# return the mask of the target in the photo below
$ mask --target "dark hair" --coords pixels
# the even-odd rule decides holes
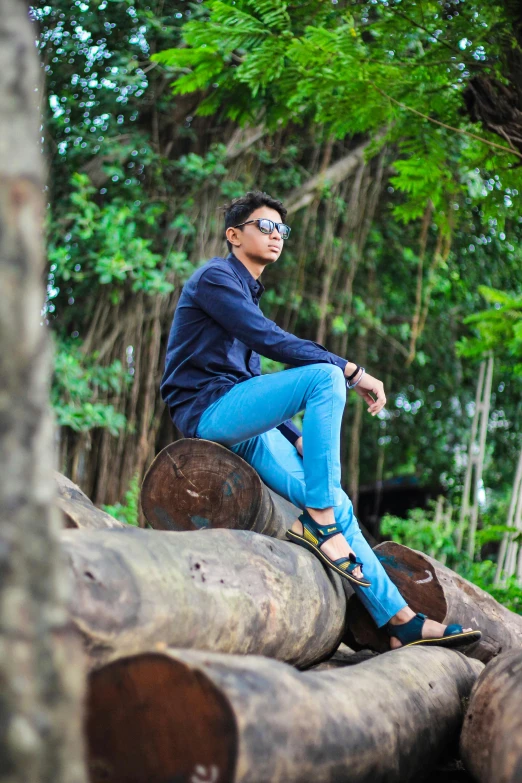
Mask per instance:
[[[225,232],[228,227],[232,227],[247,221],[251,214],[260,207],[265,206],[273,209],[279,213],[283,223],[286,220],[287,212],[281,201],[273,198],[266,193],[261,191],[249,191],[243,196],[232,201],[230,205],[224,207],[225,215]],[[227,240],[228,251],[232,251],[232,244]]]

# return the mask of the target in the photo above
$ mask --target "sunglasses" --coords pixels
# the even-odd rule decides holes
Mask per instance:
[[[258,229],[264,234],[271,234],[276,227],[277,230],[283,240],[287,239],[290,236],[291,228],[283,223],[275,223],[274,221],[267,219],[253,219],[233,227],[235,228],[254,223],[257,224]]]

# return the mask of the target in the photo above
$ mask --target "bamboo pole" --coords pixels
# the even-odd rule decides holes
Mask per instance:
[[[462,550],[465,531],[468,526],[467,552],[470,559],[474,557],[476,531],[477,527],[479,507],[479,491],[482,478],[489,417],[494,360],[492,355],[480,365],[475,402],[475,410],[472,424],[464,489],[462,498],[457,539],[457,551]]]
[[[507,522],[507,527],[513,527],[517,505],[522,507],[522,448],[520,451],[508,513]],[[512,533],[506,532],[503,537],[499,551],[497,563],[497,568],[494,583],[500,584],[506,560],[509,545],[511,544],[513,537]],[[521,577],[519,569],[519,579]]]
[[[474,454],[480,409],[480,404],[485,372],[485,362],[482,362],[479,369],[479,376],[476,389],[474,414],[471,428],[470,443],[468,449],[468,456],[463,493],[462,498],[459,519],[459,525],[457,539],[457,549],[459,552],[462,550],[465,527],[470,508],[470,497],[471,483],[474,460]]]
[[[517,539],[519,534],[522,529],[522,486],[519,485],[518,490],[514,493],[516,497],[515,506],[515,510],[513,524],[517,532],[509,533],[510,537],[507,549],[505,572],[505,577],[508,578],[514,575],[517,569],[517,553],[519,548],[519,544]],[[520,576],[520,571],[518,575]]]
[[[451,528],[452,522],[453,508],[451,504],[447,502],[446,510],[443,514],[444,528],[444,534],[447,539],[451,536]],[[446,553],[442,553],[440,561],[444,566],[446,563],[447,557]]]
[[[468,556],[473,560],[475,549],[475,541],[478,518],[478,511],[479,507],[478,494],[482,477],[490,407],[493,371],[494,359],[490,356],[487,363],[487,367],[483,398],[481,404],[481,413],[480,432],[477,457],[474,489],[469,530],[468,535]]]

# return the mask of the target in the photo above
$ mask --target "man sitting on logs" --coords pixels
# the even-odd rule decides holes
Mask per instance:
[[[229,253],[226,258],[215,257],[195,271],[183,286],[170,333],[161,392],[174,422],[185,437],[210,439],[231,449],[251,465],[267,485],[304,511],[287,533],[288,539],[310,550],[337,573],[349,581],[379,627],[386,626],[393,648],[411,644],[438,644],[453,647],[480,639],[481,632],[456,625],[446,626],[411,611],[361,533],[351,502],[341,486],[340,433],[347,389],[353,389],[368,404],[368,412],[374,417],[383,409],[386,399],[382,382],[353,362],[335,355],[320,344],[291,335],[263,315],[258,302],[265,289],[259,279],[266,266],[276,263],[290,234],[283,203],[257,190],[233,202],[225,211],[225,232]],[[292,366],[286,371],[262,375],[259,354]],[[305,409],[302,436],[290,418]]]

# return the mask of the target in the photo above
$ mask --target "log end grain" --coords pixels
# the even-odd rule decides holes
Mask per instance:
[[[88,746],[90,783],[165,783],[169,781],[191,781],[195,783],[228,783],[233,780],[237,753],[237,733],[235,717],[226,696],[198,671],[183,663],[153,653],[117,661],[91,674],[87,707],[86,733]]]
[[[261,514],[260,505],[266,500],[261,481],[255,470],[245,461],[229,449],[217,443],[197,438],[187,438],[168,445],[155,457],[143,480],[140,499],[143,512],[149,524],[157,530],[190,531],[214,528],[254,529],[251,522]]]

